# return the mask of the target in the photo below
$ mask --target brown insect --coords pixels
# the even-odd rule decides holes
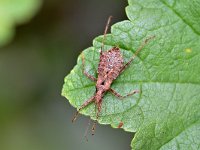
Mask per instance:
[[[112,17],[111,15],[108,19],[104,33],[104,35],[100,52],[100,61],[98,65],[98,69],[97,74],[98,72],[98,77],[96,78],[91,75],[87,72],[85,70],[85,61],[83,53],[81,54],[83,70],[83,74],[91,80],[95,82],[96,82],[96,91],[93,96],[82,104],[76,113],[72,121],[73,122],[75,121],[80,111],[87,106],[93,102],[95,102],[96,108],[97,106],[96,120],[98,120],[102,105],[103,98],[106,92],[110,92],[117,97],[121,99],[139,92],[139,90],[134,90],[130,93],[124,96],[121,95],[111,88],[111,85],[116,78],[128,67],[137,55],[148,42],[150,39],[154,38],[154,36],[149,38],[145,40],[137,50],[130,60],[125,64],[121,53],[119,48],[118,47],[114,47],[109,50],[105,51],[103,51],[105,38],[106,38],[106,34]],[[93,134],[95,129],[96,123],[96,121],[95,121],[92,128]]]
[[[117,128],[120,128],[125,124],[121,121],[118,126]]]

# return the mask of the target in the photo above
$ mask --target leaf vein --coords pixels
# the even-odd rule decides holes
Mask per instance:
[[[193,32],[199,36],[200,36],[200,33],[193,27],[192,26],[189,22],[186,22],[188,21],[181,17],[181,16],[177,11],[168,5],[167,4],[167,3],[162,0],[161,2],[167,7],[175,13],[185,24],[191,28]]]

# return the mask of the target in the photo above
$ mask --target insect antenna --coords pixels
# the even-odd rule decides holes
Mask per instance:
[[[109,27],[112,17],[113,16],[109,16],[109,18],[108,18],[106,26],[104,32],[102,43],[100,54],[101,52],[102,54],[102,50],[104,49],[104,44],[106,37],[107,31]]]
[[[134,54],[134,57],[138,55],[138,54],[144,47],[149,41],[155,38],[155,36],[156,35],[152,36],[144,40],[144,41],[136,51]]]

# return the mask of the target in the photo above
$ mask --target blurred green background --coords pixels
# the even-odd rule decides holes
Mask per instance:
[[[89,136],[89,143],[82,139],[88,124],[88,117],[80,116],[74,124],[70,123],[76,109],[72,107],[64,97],[60,97],[64,78],[70,71],[76,63],[77,57],[82,50],[92,45],[92,40],[97,36],[103,34],[105,24],[109,15],[113,16],[112,24],[119,21],[127,19],[124,10],[127,4],[126,0],[44,0],[35,15],[25,23],[16,26],[15,36],[9,43],[0,48],[0,150],[95,150],[126,150],[130,149],[130,144],[133,134],[129,133],[125,133],[122,129],[114,129],[107,125],[97,125],[97,129],[94,136]],[[0,8],[0,14],[4,8],[8,13],[13,9],[3,7],[3,4]],[[12,7],[21,8],[20,1]],[[9,0],[3,0],[7,1],[13,2]]]

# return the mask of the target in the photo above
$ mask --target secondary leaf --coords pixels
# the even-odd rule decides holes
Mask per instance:
[[[36,12],[41,4],[41,1],[39,0],[1,0],[0,3],[0,46],[7,44],[10,41],[14,34],[14,28],[16,24],[20,24],[25,22],[29,20]]]
[[[200,28],[199,24],[200,16],[200,1],[198,0],[193,3],[188,0],[179,1],[177,0],[142,0],[138,1],[134,0],[129,0],[129,6],[125,9],[129,20],[120,22],[112,26],[111,33],[107,37],[105,44],[107,49],[117,45],[121,50],[126,62],[130,58],[143,40],[155,34],[156,38],[146,46],[134,61],[129,68],[122,73],[114,82],[112,86],[117,91],[123,95],[135,89],[142,91],[140,94],[136,94],[121,101],[109,93],[106,94],[103,100],[101,116],[98,121],[102,124],[109,124],[116,128],[121,120],[124,124],[122,127],[125,131],[136,132],[131,145],[133,149],[164,149],[199,149],[200,145],[200,78]],[[86,78],[81,71],[81,61],[79,57],[77,64],[71,72],[65,79],[65,83],[63,87],[62,95],[65,96],[74,107],[79,107],[82,103],[93,95],[95,91],[95,84]],[[86,59],[86,70],[92,75],[97,76],[96,72],[99,60],[99,51],[102,39],[102,35],[94,40],[93,46],[83,51]],[[91,116],[95,120],[95,112],[94,103],[80,113]]]

